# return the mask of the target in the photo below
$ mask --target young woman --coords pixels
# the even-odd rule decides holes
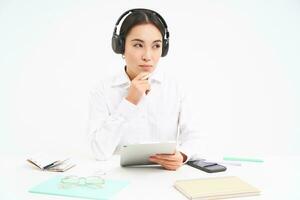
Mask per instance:
[[[169,44],[169,34],[166,23],[162,17],[156,12],[148,9],[133,9],[124,13],[118,20],[115,27],[112,42],[112,47],[115,53],[121,53],[126,65],[119,74],[102,82],[98,87],[91,92],[90,105],[90,110],[89,133],[91,137],[91,145],[97,159],[104,160],[108,158],[124,144],[134,143],[157,142],[175,140],[179,137],[180,144],[178,149],[175,154],[170,155],[162,154],[150,156],[149,160],[159,164],[166,169],[175,170],[197,153],[202,153],[198,150],[203,144],[193,122],[191,118],[192,112],[187,108],[190,106],[186,96],[176,82],[165,75],[158,64],[160,57],[167,55]],[[122,18],[125,18],[120,29],[119,34],[116,33],[117,27]]]

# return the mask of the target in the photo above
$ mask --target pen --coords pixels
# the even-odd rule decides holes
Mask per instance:
[[[254,158],[248,158],[234,157],[223,157],[223,160],[230,161],[238,161],[253,162],[260,163],[264,162],[263,160]]]
[[[148,80],[150,76],[150,72],[149,74],[145,75],[141,80]],[[151,90],[146,90],[145,92],[146,96],[150,91]]]
[[[49,164],[44,167],[43,166],[43,170],[45,170],[51,167],[60,161],[56,161],[54,162]]]

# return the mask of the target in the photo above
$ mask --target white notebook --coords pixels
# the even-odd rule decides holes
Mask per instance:
[[[239,177],[229,176],[227,177],[201,178],[201,179],[180,180],[176,181],[174,187],[181,192],[190,199],[200,199],[207,200],[220,199],[249,196],[259,195],[260,191],[258,189],[243,181]]]

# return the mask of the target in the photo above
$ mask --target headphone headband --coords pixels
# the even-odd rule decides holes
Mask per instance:
[[[157,15],[162,24],[164,25],[166,33],[165,33],[167,36],[168,38],[169,34],[167,24],[163,18],[160,14],[152,10],[148,9],[141,8],[137,8],[135,9],[131,9],[123,13],[118,19],[115,25],[115,30],[116,30],[118,25],[119,25],[120,22],[124,17],[125,16],[131,12],[132,13],[142,11],[146,11],[151,12],[156,15]]]

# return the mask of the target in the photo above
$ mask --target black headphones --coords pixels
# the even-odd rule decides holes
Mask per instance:
[[[123,18],[123,17],[129,13],[140,12],[151,12],[158,17],[161,22],[164,26],[165,30],[162,47],[162,54],[161,56],[163,57],[167,55],[169,47],[169,34],[165,20],[163,19],[161,15],[156,12],[152,10],[140,8],[136,9],[132,9],[127,11],[120,16],[115,25],[115,26],[112,38],[112,48],[115,53],[119,54],[123,54],[125,50],[125,38],[119,37],[121,36],[117,34],[117,27],[120,22]]]

